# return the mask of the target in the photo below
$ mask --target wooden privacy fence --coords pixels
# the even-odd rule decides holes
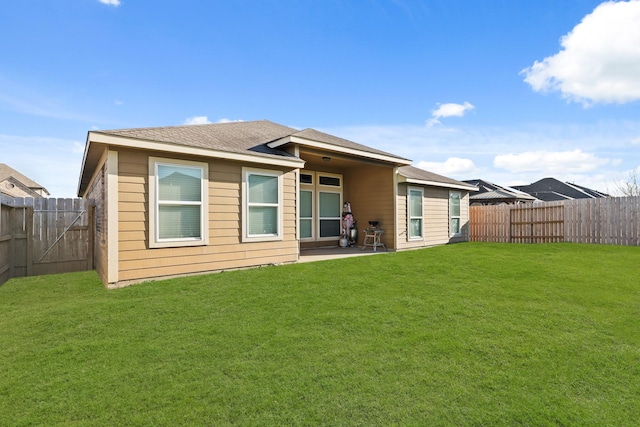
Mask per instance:
[[[93,206],[87,199],[24,198],[15,198],[0,196],[0,284],[13,277],[17,277],[87,270],[93,269]]]
[[[470,206],[470,240],[486,242],[540,243],[563,242],[626,245],[640,245],[640,197],[622,197],[572,200],[568,201],[513,205]]]

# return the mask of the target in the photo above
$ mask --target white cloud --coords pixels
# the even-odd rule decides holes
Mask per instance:
[[[447,176],[460,176],[477,173],[478,169],[474,164],[473,160],[455,157],[451,157],[443,162],[433,162],[421,161],[417,163],[416,167],[439,174]]]
[[[635,138],[630,141],[632,143],[630,144],[636,145],[640,145],[640,137],[636,137],[638,138]]]
[[[224,118],[221,119],[216,122],[219,123],[231,123],[242,122],[245,120],[235,120]]]
[[[207,116],[195,116],[193,117],[187,118],[183,123],[183,125],[194,125],[211,124]]]
[[[600,158],[590,153],[586,153],[579,149],[569,151],[561,151],[556,152],[548,151],[530,151],[517,154],[512,153],[494,156],[494,167],[501,168],[515,173],[526,172],[538,172],[548,174],[585,173],[595,170],[600,167],[610,163],[611,159]]]
[[[99,0],[100,3],[117,7],[121,5],[121,4],[120,0]]]
[[[625,103],[640,100],[640,0],[618,2],[610,1],[602,3],[590,14],[584,17],[582,21],[560,40],[562,48],[557,54],[546,58],[521,71],[534,91],[540,92],[559,91],[564,98],[588,105],[592,103]]]
[[[448,103],[442,104],[438,104],[438,108],[432,111],[432,118],[427,121],[427,126],[432,126],[441,123],[439,119],[447,117],[462,117],[466,112],[476,108],[468,102],[464,102],[464,104]]]
[[[114,103],[116,106],[120,106],[124,104],[124,102],[119,100],[115,100]]]

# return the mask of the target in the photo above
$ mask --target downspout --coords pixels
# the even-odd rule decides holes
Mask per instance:
[[[295,179],[295,208],[296,228],[297,254],[297,261],[301,260],[300,259],[301,246],[300,239],[300,178],[299,180],[300,173],[300,168],[297,168],[294,173]],[[299,158],[299,145],[295,143],[290,151],[293,155]]]
[[[393,213],[393,245],[394,251],[398,251],[398,222],[397,224],[398,216],[398,166],[394,166],[393,171],[393,204],[394,208]]]

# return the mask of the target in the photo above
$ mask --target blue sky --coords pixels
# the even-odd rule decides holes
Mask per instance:
[[[413,159],[414,165],[458,179],[481,178],[504,185],[527,184],[548,176],[615,193],[615,184],[640,164],[640,27],[640,0],[609,2],[582,0],[468,0],[295,0],[217,1],[53,0],[1,0],[0,13],[0,160],[45,186],[56,197],[75,197],[86,134],[90,130],[265,119],[300,129],[310,127]]]

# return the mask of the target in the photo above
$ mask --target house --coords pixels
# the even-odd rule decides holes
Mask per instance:
[[[172,276],[299,261],[301,250],[337,245],[343,230],[342,223],[343,205],[348,201],[360,231],[367,227],[369,221],[377,221],[382,245],[391,250],[402,250],[468,240],[468,194],[476,187],[412,167],[411,160],[311,129],[299,130],[264,120],[260,121],[88,132],[78,191],[78,196],[93,199],[96,206],[95,268],[106,287],[118,287],[134,282]],[[357,244],[362,245],[365,233],[359,232]]]
[[[512,188],[525,192],[542,201],[556,201],[594,198],[609,197],[609,195],[604,193],[574,184],[560,181],[554,178],[545,178],[528,185],[524,185],[512,186]]]
[[[471,180],[464,180],[463,182],[476,186],[479,190],[470,195],[470,205],[489,205],[512,204],[531,203],[537,200],[536,198],[522,191],[509,187],[502,186],[480,179],[475,179]]]
[[[13,197],[31,197],[36,198],[49,196],[49,192],[42,186],[4,163],[0,163],[0,194],[4,194]]]

